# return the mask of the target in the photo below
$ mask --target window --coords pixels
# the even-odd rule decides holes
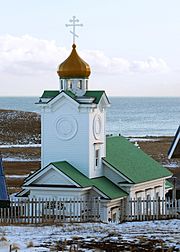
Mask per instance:
[[[68,80],[67,84],[68,82],[68,89],[72,89],[72,80]]]
[[[88,90],[88,80],[86,80],[86,90]]]
[[[63,90],[63,80],[61,80],[61,90]]]
[[[98,148],[95,152],[95,167],[97,167],[99,162],[99,150]]]
[[[77,87],[80,89],[82,89],[82,80],[79,80],[77,84]]]

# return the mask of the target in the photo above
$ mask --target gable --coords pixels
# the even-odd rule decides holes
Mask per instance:
[[[115,169],[124,176],[126,177],[134,183],[140,183],[166,177],[171,177],[172,173],[150,157],[131,143],[123,137],[119,136],[117,137],[107,137],[107,150],[106,156],[104,159],[109,165]]]
[[[61,95],[55,99],[57,100],[53,102],[52,107],[52,111],[57,111],[57,113],[62,113],[60,114],[64,113],[66,114],[68,113],[72,113],[74,111],[78,111],[78,107],[77,104],[66,96],[65,95]]]
[[[78,108],[76,107],[78,107],[78,103],[68,95],[67,96],[66,92],[62,92],[64,91],[61,92],[57,95],[51,99],[47,102],[47,105],[53,108],[53,110],[57,110],[63,103],[69,104],[69,106],[74,107]]]
[[[45,90],[40,98],[39,102],[37,104],[43,105],[44,104],[52,104],[57,100],[60,95],[63,95],[68,97],[73,101],[77,103],[79,103],[83,104],[82,99],[80,102],[78,97],[72,92],[70,90],[62,91],[61,92],[57,90]],[[104,106],[106,106],[110,104],[110,103],[106,94],[105,91],[99,90],[93,90],[89,91],[89,90],[81,97],[88,98],[94,98],[93,101],[94,104],[99,104],[102,99],[103,99]]]
[[[42,185],[42,186],[46,185],[50,185],[55,186],[53,185],[62,186],[75,186],[79,187],[79,185],[73,180],[69,177],[54,166],[51,164],[50,164],[42,169],[40,169],[33,174],[25,180],[25,182],[23,186],[28,186],[35,185],[39,186]]]
[[[70,186],[74,186],[74,184],[69,178],[59,171],[55,170],[54,167],[51,167],[47,172],[42,175],[35,180],[33,181],[33,185],[53,185]]]
[[[105,161],[103,161],[104,165],[103,164],[104,168],[104,176],[108,178],[116,184],[123,183],[128,183],[132,182],[130,180],[129,182],[127,178],[122,176],[123,175],[118,172],[116,171],[118,170],[114,169],[113,168],[108,166]]]
[[[59,162],[54,162],[51,164],[55,167],[60,171],[70,178],[76,183],[82,187],[88,187],[92,185],[89,178],[87,177],[83,174],[77,169],[73,166],[67,162],[65,161],[61,161]]]

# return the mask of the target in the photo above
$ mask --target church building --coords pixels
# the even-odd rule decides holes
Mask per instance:
[[[25,180],[21,191],[17,196],[33,198],[45,198],[49,197],[54,199],[80,197],[86,199],[97,196],[100,200],[100,217],[102,221],[106,221],[111,218],[117,219],[121,200],[127,198],[164,197],[167,190],[166,185],[166,179],[172,176],[170,172],[122,136],[106,136],[106,111],[110,104],[109,100],[104,90],[91,90],[89,86],[90,67],[77,53],[76,45],[73,43],[70,55],[64,62],[60,64],[57,71],[59,79],[59,88],[56,90],[45,90],[37,103],[41,110],[41,168],[31,175]]]

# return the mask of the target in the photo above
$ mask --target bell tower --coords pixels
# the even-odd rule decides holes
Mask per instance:
[[[39,103],[38,103],[41,108],[41,166],[42,168],[53,162],[65,161],[72,165],[89,178],[93,178],[103,176],[103,168],[102,159],[106,154],[106,134],[105,129],[106,113],[106,109],[109,105],[108,99],[104,91],[96,90],[89,90],[88,85],[88,79],[91,73],[90,66],[82,59],[81,59],[76,50],[75,39],[75,30],[77,20],[74,16],[70,21],[73,25],[67,25],[73,27],[73,41],[72,50],[68,58],[58,66],[57,72],[60,80],[60,86],[59,90],[46,90],[41,97]]]

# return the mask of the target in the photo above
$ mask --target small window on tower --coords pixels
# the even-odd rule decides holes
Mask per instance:
[[[61,90],[63,90],[63,80],[61,80]]]
[[[86,80],[86,90],[88,90],[88,80]]]
[[[72,89],[72,80],[68,80],[68,89]]]
[[[79,89],[82,89],[82,80],[79,80],[77,86]]]
[[[99,159],[99,150],[98,148],[95,152],[95,167],[98,167]]]

